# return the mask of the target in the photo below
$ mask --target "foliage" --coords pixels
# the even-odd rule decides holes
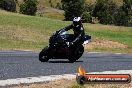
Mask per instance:
[[[14,1],[15,0],[0,0],[0,8],[8,11],[15,12],[16,10],[16,5]]]
[[[123,25],[128,26],[132,26],[132,0],[123,0],[123,4],[122,9],[125,13],[124,20],[125,18],[126,23]]]
[[[114,14],[114,24],[117,25],[121,26],[122,25],[126,25],[127,21],[127,19],[125,11],[121,10],[123,9],[118,9],[117,13]]]
[[[123,4],[122,8],[128,16],[129,15],[131,14],[132,16],[132,0],[123,0]]]
[[[38,4],[37,0],[24,0],[24,4],[23,2],[20,6],[20,13],[28,15],[35,15],[37,11],[37,2]]]
[[[131,21],[132,23],[132,1],[130,0],[123,0],[123,6],[120,7],[115,4],[116,3],[111,0],[98,0],[96,5],[95,6],[94,10],[93,11],[92,16],[97,17],[98,17],[100,23],[105,24],[113,24],[121,26],[132,26]]]
[[[84,12],[82,16],[83,22],[91,23],[92,21],[92,17],[90,13],[88,12]]]
[[[103,24],[113,24],[114,22],[114,17],[113,16],[116,12],[118,7],[115,3],[111,2],[108,0],[98,0],[98,1],[93,12],[93,16],[98,17],[99,18],[99,22]]]
[[[85,4],[85,11],[90,12],[91,15],[95,7],[95,4]]]
[[[56,8],[62,10],[62,6],[61,3],[58,2],[56,6]]]
[[[63,0],[61,1],[62,3],[62,8],[63,8],[65,12],[64,16],[65,14],[65,20],[71,20],[76,16],[81,16],[83,14],[84,10],[84,8],[85,0]]]

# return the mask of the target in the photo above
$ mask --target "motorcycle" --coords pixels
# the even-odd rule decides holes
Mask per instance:
[[[52,33],[54,34],[50,37],[49,42],[49,46],[47,46],[43,49],[42,50],[39,54],[39,60],[42,62],[46,62],[50,59],[66,59],[70,60],[68,61],[72,63],[74,62],[80,58],[84,52],[84,48],[83,45],[88,44],[91,40],[91,36],[85,35],[83,39],[83,43],[73,44],[74,45],[69,45],[69,41],[70,42],[74,39],[70,37],[71,35],[72,34],[68,34],[67,31],[64,30],[64,29],[60,29],[62,30],[56,31],[56,33]]]

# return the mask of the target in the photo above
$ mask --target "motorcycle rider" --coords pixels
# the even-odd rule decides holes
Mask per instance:
[[[71,34],[68,36],[70,37],[68,38],[73,40],[71,42],[67,42],[67,45],[72,46],[70,45],[81,43],[82,44],[83,43],[83,39],[85,34],[84,29],[82,23],[81,17],[74,17],[73,22],[72,24],[64,28],[66,31],[71,30],[69,29],[73,29],[74,33],[75,34]]]

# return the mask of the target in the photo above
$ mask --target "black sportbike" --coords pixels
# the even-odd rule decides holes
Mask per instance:
[[[60,29],[62,30],[57,31],[50,37],[49,42],[49,46],[47,46],[43,49],[42,50],[39,54],[39,60],[42,62],[46,62],[50,59],[68,59],[70,63],[71,62],[72,63],[79,59],[82,55],[84,51],[84,49],[83,44],[85,44],[89,43],[90,39],[91,41],[91,36],[85,35],[83,39],[83,43],[82,43],[74,44],[69,46],[69,42],[73,41],[73,37],[72,39],[71,34],[68,34],[67,31],[64,30],[64,29]]]

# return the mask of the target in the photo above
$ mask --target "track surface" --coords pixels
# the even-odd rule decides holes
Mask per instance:
[[[0,80],[10,79],[19,78],[31,77],[42,76],[55,75],[66,74],[70,74],[75,73],[77,72],[77,68],[81,65],[86,71],[87,72],[97,72],[108,71],[125,70],[132,70],[132,54],[119,54],[101,53],[84,53],[82,57],[77,62],[73,63],[68,63],[68,60],[50,60],[49,62],[45,62],[43,63],[38,60],[38,53],[29,52],[23,51],[7,51],[9,52],[0,51]]]

